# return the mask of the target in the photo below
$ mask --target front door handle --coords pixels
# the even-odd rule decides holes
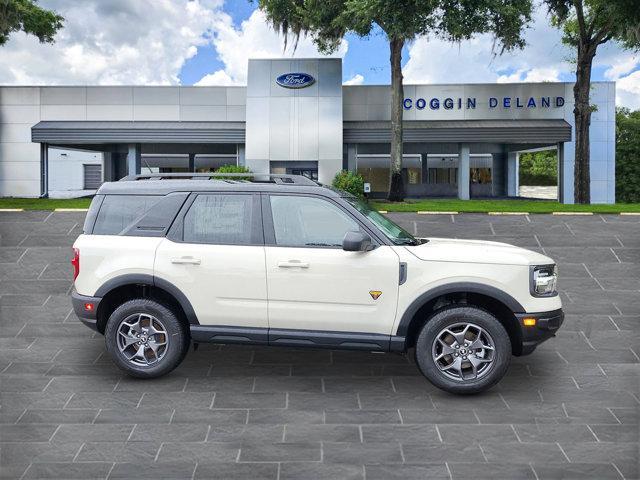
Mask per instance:
[[[183,264],[200,265],[201,263],[201,259],[189,256],[183,256],[185,257],[173,258],[171,259],[171,263],[174,264]]]
[[[303,262],[299,260],[291,260],[287,261],[283,261],[278,263],[278,267],[281,268],[309,268],[309,263],[307,262]]]

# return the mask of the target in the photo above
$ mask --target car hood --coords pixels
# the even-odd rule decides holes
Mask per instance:
[[[488,241],[438,238],[426,238],[427,242],[417,246],[410,246],[404,247],[421,260],[431,261],[475,263],[513,265],[539,265],[555,263],[552,259],[542,254],[529,250],[504,243]]]

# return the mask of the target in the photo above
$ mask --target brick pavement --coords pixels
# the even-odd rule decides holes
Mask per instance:
[[[70,287],[69,247],[82,228],[83,213],[0,212],[0,478],[123,478],[382,479],[443,478],[480,479],[638,478],[640,398],[639,392],[640,318],[640,217],[600,216],[586,217],[457,215],[435,216],[396,214],[390,216],[416,235],[490,239],[511,243],[547,253],[559,262],[561,294],[568,317],[562,331],[530,356],[514,359],[506,377],[495,389],[476,397],[456,397],[440,392],[420,376],[412,360],[401,356],[338,351],[204,345],[169,376],[148,382],[123,377],[105,355],[103,338],[81,325],[73,315],[67,295]]]

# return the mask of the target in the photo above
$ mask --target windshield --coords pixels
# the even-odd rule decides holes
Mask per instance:
[[[409,233],[389,219],[378,212],[370,208],[367,203],[354,197],[342,197],[348,202],[355,207],[358,211],[364,215],[373,223],[396,245],[420,245],[422,242],[414,237]]]

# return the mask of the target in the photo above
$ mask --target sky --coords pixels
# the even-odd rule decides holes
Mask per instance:
[[[312,57],[320,55],[310,39],[302,37],[295,52],[291,47],[284,51],[284,38],[268,26],[255,1],[243,0],[78,0],[39,0],[42,6],[56,10],[65,17],[65,28],[58,32],[55,45],[41,44],[33,37],[17,32],[4,47],[0,47],[0,85],[246,85],[247,58]],[[418,38],[404,48],[402,65],[406,83],[481,83],[539,81],[573,81],[572,51],[562,45],[560,32],[551,26],[544,7],[536,6],[533,23],[525,32],[526,46],[524,50],[495,55],[492,51],[492,37],[481,35],[459,44],[451,44],[436,38]],[[343,83],[348,84],[390,84],[389,49],[384,35],[378,31],[365,39],[348,34],[332,56],[343,58]],[[594,62],[593,80],[616,80],[617,105],[640,110],[640,53],[625,51],[613,42],[600,47]]]

